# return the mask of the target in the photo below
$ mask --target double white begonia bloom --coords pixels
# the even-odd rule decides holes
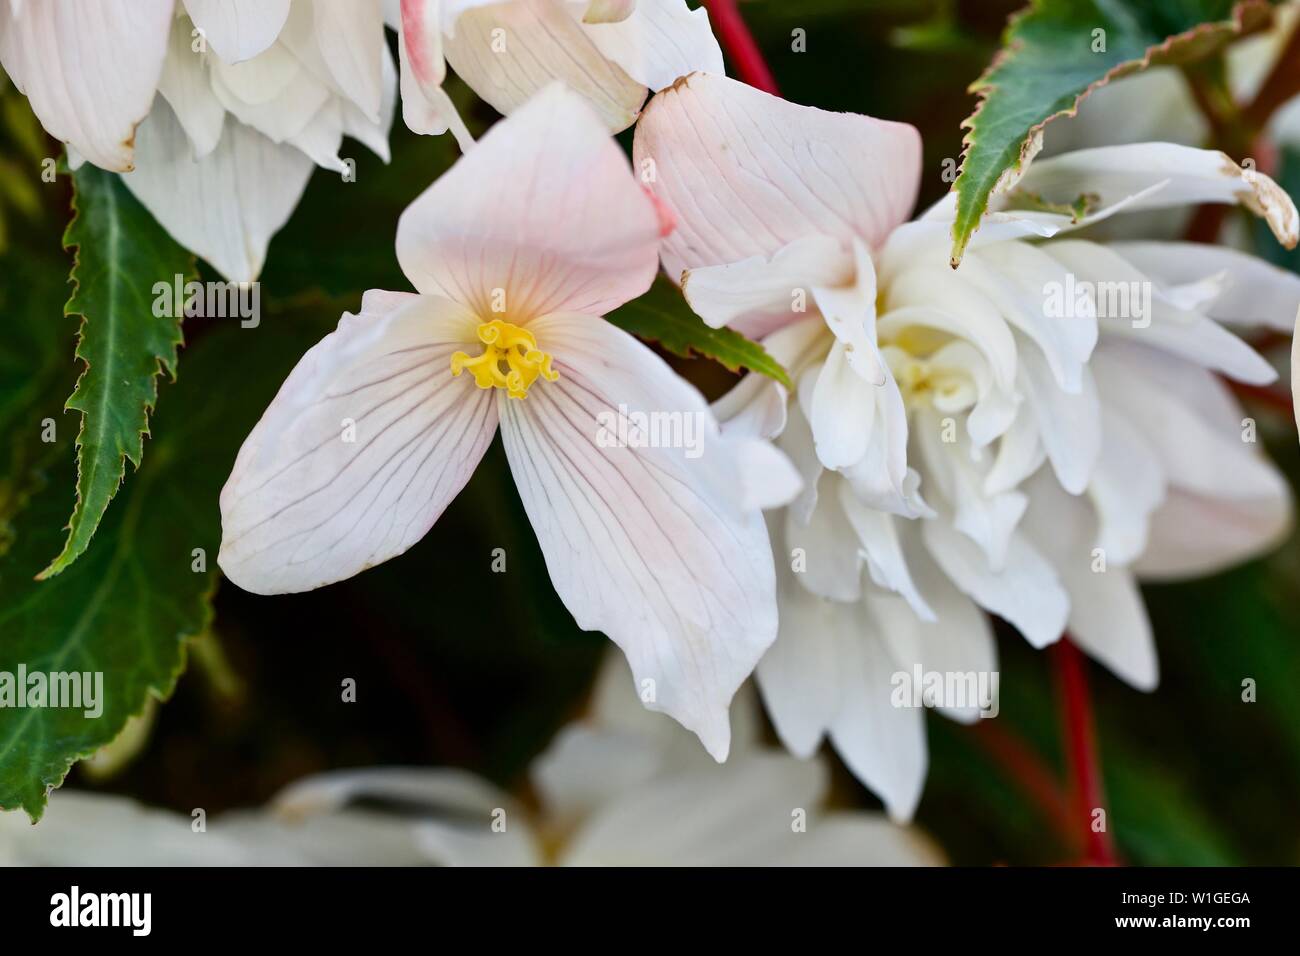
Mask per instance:
[[[22,813],[0,814],[0,865],[213,865],[674,866],[942,866],[943,855],[922,832],[894,825],[877,813],[826,809],[829,777],[825,764],[812,765],[760,746],[757,703],[750,692],[737,695],[735,746],[727,764],[714,765],[680,727],[640,707],[625,666],[612,658],[599,679],[590,716],[563,729],[530,773],[540,806],[534,813],[482,778],[458,769],[371,768],[319,774],[288,786],[264,809],[227,813],[209,819],[205,833],[193,833],[189,816],[143,807],[126,798],[72,791],[55,792],[43,821],[33,827]]]
[[[448,63],[471,89],[504,115],[510,113],[551,82],[560,81],[587,100],[614,133],[633,124],[649,91],[658,91],[691,71],[723,72],[722,55],[703,8],[691,11],[683,0],[400,0],[400,17],[394,19],[400,33],[401,86],[404,118],[412,131],[439,134],[450,127],[463,142],[466,135],[442,87]]]
[[[374,291],[300,362],[245,443],[222,495],[223,538],[219,562],[228,577],[243,588],[265,594],[308,590],[348,577],[403,552],[423,537],[468,479],[500,427],[506,454],[557,591],[582,628],[603,630],[625,651],[651,708],[668,712],[697,734],[719,760],[728,747],[727,704],[776,634],[775,574],[760,508],[793,497],[800,485],[790,463],[764,442],[723,437],[702,396],[647,347],[600,317],[648,289],[655,275],[664,220],[607,130],[582,99],[556,84],[495,127],[402,214],[395,246],[401,266],[420,294]]]
[[[59,0],[55,2],[0,1],[0,63],[29,101],[47,132],[66,143],[74,166],[84,159],[108,170],[124,172],[127,186],[174,237],[233,281],[252,281],[260,272],[270,239],[287,220],[301,196],[315,164],[343,172],[339,151],[343,135],[355,137],[387,161],[387,140],[396,101],[397,72],[386,45],[381,0]]]
[[[1276,376],[1271,366],[1219,323],[1257,323],[1288,331],[1300,299],[1300,279],[1234,250],[1180,243],[1102,244],[1054,237],[1111,215],[1196,202],[1240,202],[1265,217],[1284,244],[1296,243],[1297,209],[1274,183],[1215,152],[1158,143],[1090,150],[1038,162],[998,196],[958,270],[950,268],[952,197],[915,222],[905,223],[920,176],[918,134],[906,125],[800,107],[723,78],[696,74],[652,99],[638,125],[634,158],[680,226],[664,243],[663,264],[703,319],[758,335],[796,381],[796,397],[751,375],[715,407],[728,433],[777,437],[805,477],[802,496],[774,520],[781,614],[780,637],[758,668],[759,683],[779,733],[793,753],[811,755],[824,735],[898,819],[912,815],[925,776],[926,752],[921,709],[891,704],[894,674],[981,674],[997,670],[987,611],[1005,618],[1038,648],[1056,641],[1067,628],[1081,647],[1134,686],[1151,689],[1157,681],[1156,654],[1135,578],[1204,574],[1260,552],[1279,540],[1291,517],[1287,485],[1250,442],[1240,409],[1217,375],[1263,384]],[[969,721],[987,701],[934,700],[947,714]],[[1087,215],[1066,214],[1083,196]]]

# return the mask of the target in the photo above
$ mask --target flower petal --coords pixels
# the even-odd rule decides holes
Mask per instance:
[[[269,48],[275,41],[289,16],[291,0],[184,0],[185,9],[196,26],[202,30],[214,52],[225,62],[235,63],[251,59]]]
[[[1291,332],[1300,304],[1300,275],[1238,250],[1204,243],[1166,242],[1111,242],[1108,247],[1143,273],[1167,287],[1187,285],[1221,274],[1226,278],[1226,288],[1208,305],[1197,310],[1211,319],[1236,325],[1260,325],[1286,333]]]
[[[714,758],[725,759],[729,743],[727,704],[776,635],[775,581],[767,532],[760,512],[742,512],[735,499],[735,462],[702,397],[644,345],[604,321],[580,315],[550,315],[529,325],[541,348],[553,354],[558,381],[536,383],[524,401],[501,400],[503,442],[529,518],[537,534],[557,593],[583,629],[604,631],[626,654],[639,686],[655,688],[650,709],[666,712],[697,734]],[[653,441],[641,414],[675,415],[683,428],[696,427],[698,441]]]
[[[646,94],[645,86],[629,77],[620,67],[606,59],[584,28],[561,4],[550,0],[512,0],[466,11],[455,21],[455,33],[444,38],[445,58],[464,82],[503,115],[510,115],[541,90],[557,80],[582,97],[596,113],[609,131],[618,132],[633,124]]]
[[[695,72],[723,75],[725,70],[722,52],[711,30],[707,11],[701,7],[691,11],[684,0],[617,0],[618,11],[594,11],[594,2],[584,18],[584,31],[606,58],[619,66],[634,81],[656,92],[670,85],[679,78]]]
[[[476,319],[460,305],[440,298],[368,294],[361,315],[344,315],[337,329],[305,354],[244,444],[221,496],[223,538],[219,562],[227,577],[246,590],[265,594],[303,591],[341,580],[402,553],[421,539],[468,480],[494,435],[498,415],[492,391],[479,391],[469,376],[453,377],[448,364],[452,353],[475,339]]]
[[[858,115],[832,113],[790,103],[723,76],[695,73],[656,95],[647,105],[635,131],[634,162],[655,193],[674,213],[679,227],[665,242],[663,263],[670,277],[680,275],[682,270],[737,262],[756,256],[770,257],[795,240],[819,234],[838,238],[847,249],[855,236],[874,249],[909,214],[920,182],[920,139],[914,127]]]
[[[312,6],[315,38],[323,59],[339,89],[374,122],[378,123],[383,96],[383,56],[387,48],[379,0],[315,0]]]
[[[1288,248],[1294,248],[1300,235],[1300,216],[1288,195],[1268,176],[1253,169],[1244,169],[1224,153],[1167,143],[1138,143],[1080,150],[1032,163],[1019,181],[1011,196],[1021,193],[1035,196],[1045,202],[1070,204],[1086,193],[1096,197],[1098,206],[1107,207],[1158,184],[1160,188],[1125,209],[1130,212],[1201,203],[1241,204],[1266,220],[1277,239]]]
[[[841,704],[830,733],[835,748],[855,776],[881,798],[892,821],[909,822],[919,801],[926,774],[928,760],[923,707],[898,707],[893,704],[893,676],[899,668],[874,623],[840,644],[839,660],[840,674],[838,695]]]
[[[207,156],[194,160],[188,138],[167,103],[159,102],[139,131],[136,148],[141,168],[122,177],[125,184],[177,241],[205,259],[230,281],[254,281],[260,273],[270,239],[285,224],[302,194],[314,168],[310,158],[292,146],[278,146],[254,130],[231,119],[217,145]]]
[[[134,168],[133,151],[136,128],[148,114],[159,82],[172,24],[173,0],[72,0],[56,3],[29,3],[18,13],[10,4],[0,4],[0,63],[27,99],[48,134],[74,147],[80,155],[104,169],[123,172]]]
[[[543,91],[512,116],[499,123],[404,211],[398,225],[397,256],[405,273],[418,290],[459,301],[481,316],[497,315],[516,324],[559,310],[600,316],[649,289],[656,270],[660,225],[654,204],[632,176],[625,156],[583,100],[557,85]]]

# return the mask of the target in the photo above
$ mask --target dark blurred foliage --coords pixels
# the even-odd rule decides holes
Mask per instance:
[[[451,764],[469,767],[507,785],[523,785],[527,765],[561,724],[579,713],[606,640],[578,630],[554,594],[498,442],[434,530],[406,555],[349,581],[305,595],[263,599],[223,584],[216,599],[215,643],[196,655],[139,757],[106,783],[74,770],[69,785],[100,788],[187,811],[256,804],[302,774],[339,767],[381,764]],[[1162,685],[1153,695],[1138,694],[1097,666],[1090,666],[1112,828],[1126,861],[1144,864],[1297,863],[1300,857],[1300,563],[1294,538],[1269,558],[1212,579],[1146,589],[1161,657]],[[920,203],[925,206],[947,191],[943,161],[959,157],[962,121],[974,103],[964,89],[987,65],[1013,1],[765,0],[742,6],[788,99],[910,122],[920,128],[926,148]],[[280,305],[305,316],[304,350],[369,288],[408,289],[392,252],[397,216],[458,154],[450,138],[415,137],[398,118],[392,134],[393,163],[386,166],[354,143],[355,184],[318,170],[291,223],[274,239],[263,281],[264,323],[280,321]],[[918,817],[957,863],[1064,863],[1075,853],[1017,776],[978,738],[983,732],[930,715],[931,769]],[[1051,661],[1003,628],[1000,728],[1064,783]],[[1295,424],[1273,409],[1251,407],[1268,450],[1295,481],[1300,477]],[[46,192],[46,222],[22,230],[44,268],[59,268],[58,240],[68,201]],[[715,365],[673,360],[709,394],[718,394],[733,378]],[[845,805],[879,806],[873,797],[838,766],[835,797]],[[476,132],[491,124],[492,112],[456,86],[453,92]],[[216,333],[200,321],[187,324],[187,356]],[[1258,703],[1241,702],[1241,680],[1258,682]],[[349,677],[357,683],[357,702],[343,703],[341,685]],[[506,549],[507,573],[491,571],[494,548]],[[791,50],[795,29],[806,30],[806,53]],[[240,368],[230,368],[229,388],[240,388]]]

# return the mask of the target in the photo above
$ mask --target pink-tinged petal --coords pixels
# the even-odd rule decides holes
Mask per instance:
[[[132,170],[136,126],[148,115],[160,78],[172,23],[173,0],[68,0],[23,5],[19,14],[10,4],[0,4],[0,64],[18,87],[49,134],[75,148],[81,156],[104,169],[120,171]]]
[[[184,0],[185,9],[194,23],[204,34],[211,49],[222,61],[235,63],[250,59],[265,51],[275,42],[290,13],[290,0]]]
[[[1284,542],[1293,524],[1293,508],[1289,490],[1280,482],[1275,495],[1250,498],[1209,497],[1174,487],[1162,506],[1153,514],[1147,549],[1132,569],[1144,580],[1160,581],[1181,580],[1211,575],[1271,552]]]
[[[737,504],[735,447],[720,433],[702,397],[644,345],[602,320],[576,315],[551,315],[529,325],[541,349],[552,352],[559,380],[535,383],[524,400],[500,399],[503,442],[528,516],[538,536],[555,589],[582,628],[604,631],[626,654],[639,688],[654,690],[648,708],[667,713],[698,735],[714,758],[724,760],[729,748],[728,702],[776,636],[775,580],[766,528],[759,511],[746,512]],[[654,421],[670,427],[652,447],[640,447]],[[662,440],[675,419],[682,440]],[[642,413],[658,413],[656,420],[638,419]]]
[[[646,291],[654,278],[660,232],[655,206],[631,173],[626,157],[584,101],[557,84],[544,90],[515,114],[497,124],[470,151],[407,208],[398,224],[397,255],[405,274],[419,291],[457,300],[484,317],[497,316],[517,324],[559,310],[600,316]]]
[[[208,261],[230,281],[253,281],[260,272],[271,237],[284,225],[302,194],[313,169],[312,161],[295,147],[276,145],[255,130],[230,120],[214,149],[201,159],[193,159],[190,141],[168,104],[159,100],[147,121],[140,126],[137,147],[140,168],[122,177],[126,185],[176,240]]]
[[[638,3],[627,0],[604,1],[591,4],[584,19],[585,32],[604,56],[617,65],[632,79],[656,92],[670,85],[680,77],[696,72],[725,75],[725,68],[721,49],[711,30],[707,11],[702,7],[691,11],[684,0],[648,0]],[[620,7],[617,11],[595,9],[599,7]]]
[[[478,390],[470,376],[452,377],[449,366],[452,354],[475,343],[476,319],[458,304],[439,298],[368,294],[361,315],[344,315],[337,329],[305,354],[242,447],[221,497],[223,536],[219,562],[227,577],[246,590],[266,594],[303,591],[341,580],[400,554],[420,540],[467,481],[496,433],[497,411],[492,390]]]
[[[637,170],[677,217],[678,229],[664,242],[663,263],[670,277],[679,277],[683,270],[738,262],[757,256],[771,257],[793,241],[815,235],[835,236],[847,250],[855,237],[874,248],[910,214],[920,180],[920,139],[914,127],[853,114],[838,114],[796,105],[721,76],[696,73],[656,95],[646,107],[637,128],[633,155]]]

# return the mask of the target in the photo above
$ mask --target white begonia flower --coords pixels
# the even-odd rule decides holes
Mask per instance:
[[[287,220],[301,196],[315,164],[341,172],[347,168],[339,153],[343,135],[353,136],[387,161],[387,139],[395,106],[398,73],[386,45],[380,0],[62,0],[40,4],[0,0],[0,61],[49,133],[67,144],[73,166],[84,160],[124,174],[124,182],[170,234],[233,281],[252,281],[260,272],[270,239]]]
[[[697,734],[719,761],[728,752],[727,704],[776,634],[775,581],[761,507],[792,498],[800,483],[790,464],[763,441],[723,438],[703,398],[651,350],[600,316],[643,293],[654,279],[663,224],[658,207],[632,174],[625,156],[584,100],[555,83],[491,131],[404,212],[395,244],[402,268],[420,294],[374,291],[298,364],[244,445],[220,498],[224,529],[219,564],[236,585],[263,594],[302,591],[338,581],[402,553],[421,539],[468,480],[500,426],[507,457],[557,591],[582,628],[604,630],[628,655],[640,685],[654,687],[647,706],[670,713]]]
[[[1296,244],[1297,209],[1269,177],[1242,169],[1220,153],[1160,143],[1090,150],[1034,163],[994,201],[959,270],[950,269],[952,197],[912,223],[902,222],[915,195],[920,151],[915,132],[898,124],[799,107],[724,78],[696,75],[653,98],[638,124],[634,155],[658,171],[652,190],[677,218],[678,230],[664,243],[663,262],[703,319],[758,335],[797,383],[797,396],[751,376],[714,407],[728,433],[777,437],[804,477],[804,492],[774,520],[781,635],[758,667],[758,680],[782,741],[796,754],[811,755],[825,735],[896,818],[910,818],[923,785],[926,757],[921,710],[890,705],[891,677],[899,672],[990,673],[997,669],[990,628],[981,609],[1004,617],[1038,648],[1055,641],[1067,627],[1080,646],[1132,685],[1149,690],[1157,681],[1155,649],[1135,577],[1200,575],[1259,553],[1277,541],[1291,519],[1288,489],[1278,472],[1242,437],[1242,414],[1214,372],[1258,385],[1274,378],[1272,367],[1219,323],[1257,323],[1288,330],[1300,298],[1300,278],[1233,250],[1176,243],[1101,244],[1053,237],[1115,214],[1197,202],[1239,202],[1263,216],[1284,244]],[[973,701],[934,701],[958,719],[974,719]],[[1059,212],[1086,194],[1091,210],[1081,218]],[[1132,293],[1129,314],[1115,315],[1112,292]]]
[[[922,832],[894,825],[877,813],[827,809],[828,773],[824,763],[809,764],[759,746],[757,702],[749,692],[737,695],[735,753],[724,766],[705,758],[689,734],[640,706],[625,665],[612,657],[600,676],[590,717],[564,728],[533,766],[532,779],[541,807],[534,813],[485,780],[457,769],[376,768],[338,771],[306,778],[287,787],[264,809],[217,814],[196,834],[191,817],[143,807],[126,798],[70,791],[52,793],[46,816],[34,827],[22,813],[0,814],[0,865],[279,866],[307,865],[578,866],[592,865],[739,866],[938,866],[944,856]]]
[[[442,87],[448,63],[470,88],[502,114],[509,114],[547,84],[558,80],[585,98],[614,133],[633,124],[649,91],[657,91],[692,71],[723,72],[722,54],[710,28],[706,9],[692,10],[681,0],[400,0],[400,15],[393,24],[401,34],[399,53],[404,120],[416,133],[441,133],[450,128],[464,146],[469,139]]]

